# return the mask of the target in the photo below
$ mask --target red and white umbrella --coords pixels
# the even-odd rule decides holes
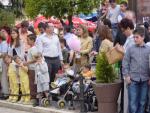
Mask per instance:
[[[96,24],[90,21],[88,21],[78,17],[73,17],[72,19],[73,25],[76,29],[77,28],[79,24],[85,25],[88,29],[90,32],[94,32],[94,31],[96,28]],[[68,20],[65,22],[68,26],[69,25],[69,21]]]
[[[76,25],[74,26],[81,24],[86,24],[86,20],[76,17],[73,17],[72,19],[73,25]],[[67,19],[65,23],[68,25],[69,25],[69,21]]]

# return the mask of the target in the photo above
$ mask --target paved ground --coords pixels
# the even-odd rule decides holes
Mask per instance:
[[[18,110],[12,109],[1,107],[0,108],[0,113],[33,113],[31,112],[22,111]]]
[[[72,110],[63,109],[59,109],[55,107],[51,107],[53,106],[47,108],[41,107],[33,107],[29,105],[23,105],[15,103],[11,103],[4,101],[0,100],[0,113],[80,113],[78,109],[77,111],[77,109],[72,111]],[[87,112],[90,113],[98,113],[96,112]]]

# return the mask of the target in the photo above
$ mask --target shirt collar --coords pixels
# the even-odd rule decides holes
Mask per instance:
[[[146,46],[145,42],[142,46],[140,46],[141,47],[146,47]],[[140,47],[138,45],[135,46],[137,46]]]
[[[133,34],[132,34],[126,39],[132,39],[133,38]]]
[[[50,37],[48,36],[53,36],[53,34],[49,35],[46,34],[48,33],[44,33],[43,36]]]

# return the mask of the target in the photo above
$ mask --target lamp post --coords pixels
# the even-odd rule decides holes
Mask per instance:
[[[75,64],[76,64],[77,72],[80,76],[79,79],[80,77],[80,99],[79,97],[80,103],[80,113],[88,113],[85,111],[84,102],[84,88],[83,79],[84,79],[82,75],[81,74],[81,70],[82,72],[81,67],[82,69],[81,61],[81,57],[79,53],[76,53]]]

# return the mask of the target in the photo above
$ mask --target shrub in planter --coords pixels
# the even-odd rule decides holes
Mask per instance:
[[[97,55],[96,73],[95,71],[96,77],[96,83],[93,83],[93,85],[96,95],[98,102],[98,113],[117,113],[117,102],[119,95],[121,87],[121,82],[116,80],[117,79],[117,75],[112,65],[109,65],[109,64],[106,57],[105,53],[101,53],[98,57]]]

